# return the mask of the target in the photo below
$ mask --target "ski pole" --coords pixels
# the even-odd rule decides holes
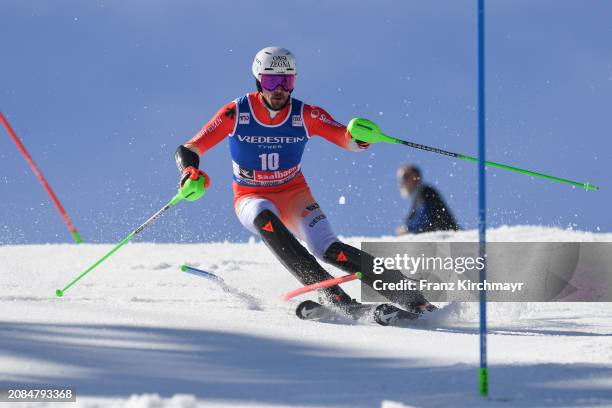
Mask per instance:
[[[179,268],[184,272],[189,273],[193,275],[202,277],[216,282],[222,284],[224,284],[223,279],[216,275],[212,273],[184,264]]]
[[[361,118],[354,118],[349,123],[348,130],[353,138],[369,143],[374,143],[383,142],[393,144],[400,144],[417,149],[476,163],[478,162],[478,158],[416,143],[385,135],[375,123],[367,119]],[[485,165],[545,179],[559,182],[583,188],[587,190],[598,190],[600,187],[587,183],[579,182],[533,171],[517,167],[490,161],[485,161]]]
[[[179,192],[161,209],[152,216],[140,226],[133,231],[117,245],[106,254],[70,282],[62,289],[56,289],[56,297],[62,297],[67,290],[113,254],[120,248],[160,217],[162,214],[185,198]]]
[[[82,241],[80,235],[72,223],[65,210],[62,206],[57,197],[44,177],[42,173],[11,126],[8,121],[0,111],[0,120],[4,126],[7,132],[18,148],[47,193],[56,207],[65,223],[70,231],[72,236],[76,243],[81,243]]]
[[[197,276],[207,279],[217,284],[224,292],[233,296],[239,299],[247,305],[252,310],[262,310],[260,303],[256,298],[246,293],[244,293],[236,288],[225,283],[222,278],[212,273],[184,264],[180,266],[181,271]]]
[[[291,299],[302,294],[315,290],[329,287],[334,286],[338,284],[347,282],[358,279],[361,279],[361,272],[357,272],[352,274],[346,275],[342,277],[328,279],[323,281],[301,287],[282,295],[281,299],[286,301]]]

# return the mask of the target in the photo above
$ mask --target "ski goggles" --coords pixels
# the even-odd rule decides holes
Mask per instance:
[[[295,81],[295,75],[291,74],[282,74],[278,75],[266,74],[260,74],[260,81],[262,88],[268,91],[274,91],[277,87],[281,86],[285,91],[289,92],[294,89]]]

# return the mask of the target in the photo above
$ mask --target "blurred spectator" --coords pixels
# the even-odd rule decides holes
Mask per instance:
[[[401,195],[406,198],[412,195],[413,199],[412,206],[403,224],[396,228],[396,234],[401,235],[409,233],[419,233],[444,230],[457,230],[459,229],[452,214],[436,189],[429,185],[422,182],[421,172],[419,168],[409,164],[400,166],[397,173]]]

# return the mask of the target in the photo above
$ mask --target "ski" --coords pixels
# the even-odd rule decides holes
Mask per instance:
[[[330,319],[335,316],[337,312],[331,309],[311,300],[307,300],[302,302],[296,307],[295,312],[298,318],[305,320],[313,320],[317,321],[322,320],[326,320]]]
[[[307,320],[313,320],[317,321],[332,320],[342,317],[357,320],[366,315],[369,311],[373,310],[373,306],[361,304],[356,302],[335,307],[336,306],[326,306],[311,300],[306,300],[299,304],[296,309],[296,314],[300,319]]]
[[[383,326],[396,325],[408,321],[413,321],[418,319],[421,315],[421,313],[412,312],[404,310],[400,308],[390,304],[380,304],[375,308],[374,313],[374,318],[375,322]]]
[[[358,303],[346,305],[339,307],[333,307],[320,304],[311,300],[307,300],[300,303],[296,308],[295,312],[298,318],[303,320],[324,321],[330,321],[340,317],[348,317],[357,320],[367,315],[371,315],[376,323],[383,326],[397,325],[407,321],[413,321],[419,318],[420,314],[404,310],[390,304],[368,305]]]

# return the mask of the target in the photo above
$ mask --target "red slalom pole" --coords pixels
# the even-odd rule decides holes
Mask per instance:
[[[80,235],[72,223],[66,212],[40,170],[31,157],[13,129],[11,127],[4,115],[0,111],[0,120],[4,126],[12,140],[13,140],[24,157],[55,205],[71,233],[74,240],[78,243],[82,242]]]
[[[361,278],[361,272],[357,272],[342,277],[329,279],[319,282],[301,287],[297,289],[284,294],[281,298],[286,301],[291,299],[299,295],[315,290],[329,287],[334,286],[338,284],[347,282]]]

